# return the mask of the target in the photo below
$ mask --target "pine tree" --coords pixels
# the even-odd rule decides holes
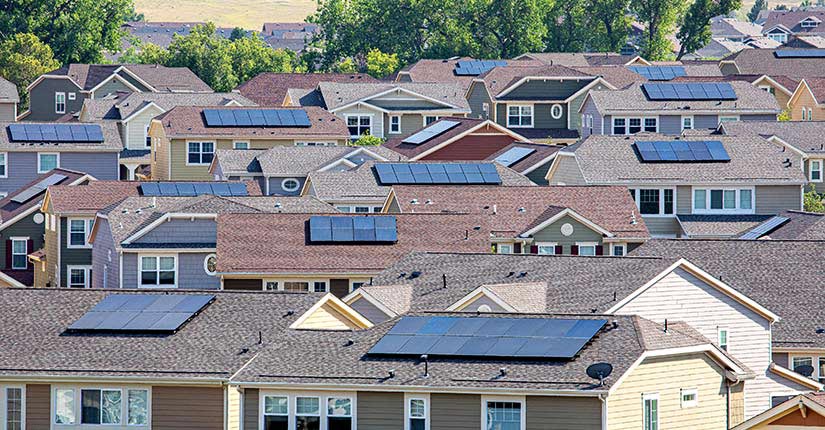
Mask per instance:
[[[768,7],[767,0],[756,0],[750,11],[747,16],[750,21],[753,22],[756,20],[761,10],[765,10],[769,8]]]

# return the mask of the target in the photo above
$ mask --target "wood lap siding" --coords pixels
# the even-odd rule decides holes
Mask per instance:
[[[514,142],[513,138],[507,135],[502,134],[495,136],[476,136],[470,135],[453,142],[441,149],[422,158],[427,161],[442,160],[450,161],[455,160],[467,161],[470,160],[484,160],[491,155]]]
[[[167,155],[171,157],[171,168],[173,170],[162,177],[152,179],[179,180],[213,180],[213,175],[209,173],[209,165],[187,165],[188,149],[188,144],[186,139],[172,139],[171,144],[164,142],[166,146],[160,151],[168,151],[171,145],[171,153]],[[302,139],[297,137],[286,139],[235,139],[240,140],[248,141],[250,149],[267,149],[277,146],[293,146],[295,141],[307,140],[314,141],[320,140],[315,138],[307,139]],[[187,140],[196,141],[207,141],[216,142],[216,149],[233,149],[233,139],[223,139],[205,138],[201,139],[193,138]],[[161,162],[160,156],[157,162]],[[169,163],[168,159],[163,162]],[[325,141],[329,139],[322,139]]]
[[[25,426],[26,430],[46,430],[50,429],[50,416],[51,418],[50,406],[51,386],[47,384],[26,384],[25,407]]]
[[[357,397],[357,426],[359,430],[369,430],[404,429],[404,393],[367,392],[358,392]],[[432,426],[434,430],[439,427]]]
[[[259,430],[259,390],[255,389],[245,388],[243,395],[243,413],[242,428],[245,430]]]
[[[601,429],[602,403],[598,398],[548,397],[536,397],[532,396],[526,398],[526,414],[527,418],[526,425],[526,430],[596,430]]]
[[[152,386],[152,430],[223,430],[224,420],[223,414],[224,408],[224,393],[222,388],[204,387],[176,387]]]
[[[801,210],[802,190],[799,185],[789,185],[787,186],[756,186],[755,209],[757,214],[776,214],[788,210]]]
[[[479,395],[441,394],[432,394],[430,399],[431,401],[431,429],[436,430],[477,430],[481,428],[481,399]]]

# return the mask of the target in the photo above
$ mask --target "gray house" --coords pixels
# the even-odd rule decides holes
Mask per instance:
[[[172,68],[159,65],[123,65],[72,64],[42,75],[27,86],[30,106],[28,111],[22,114],[20,118],[29,121],[53,121],[68,114],[76,114],[81,110],[84,100],[100,98],[115,92],[196,92],[200,93],[213,92],[210,87],[187,68],[177,67]]]
[[[642,132],[660,133],[670,135],[679,135],[683,130],[698,129],[714,129],[723,121],[774,121],[780,112],[776,99],[768,92],[745,81],[692,83],[684,82],[651,82],[633,85],[618,91],[591,91],[579,109],[582,117],[582,137],[594,134],[615,135],[630,135]]]
[[[729,136],[713,133],[701,133],[697,130],[679,137],[656,134],[641,134],[634,137],[594,135],[580,143],[558,152],[547,176],[550,185],[623,185],[628,187],[652,236],[687,237],[735,237],[783,210],[801,210],[803,188],[807,181],[801,167],[801,157],[757,136]]]
[[[0,78],[0,121],[5,122],[15,121],[17,116],[17,105],[20,101],[18,91],[16,85],[1,77]]]

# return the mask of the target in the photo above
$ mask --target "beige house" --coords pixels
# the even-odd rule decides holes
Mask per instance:
[[[825,78],[807,78],[801,80],[789,100],[787,106],[793,121],[820,121],[825,120],[825,106],[822,105],[825,100]]]

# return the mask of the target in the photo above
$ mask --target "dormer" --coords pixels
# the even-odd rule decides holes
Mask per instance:
[[[813,28],[818,26],[821,22],[822,21],[814,16],[809,16],[807,17],[801,21],[799,23],[802,28]]]

